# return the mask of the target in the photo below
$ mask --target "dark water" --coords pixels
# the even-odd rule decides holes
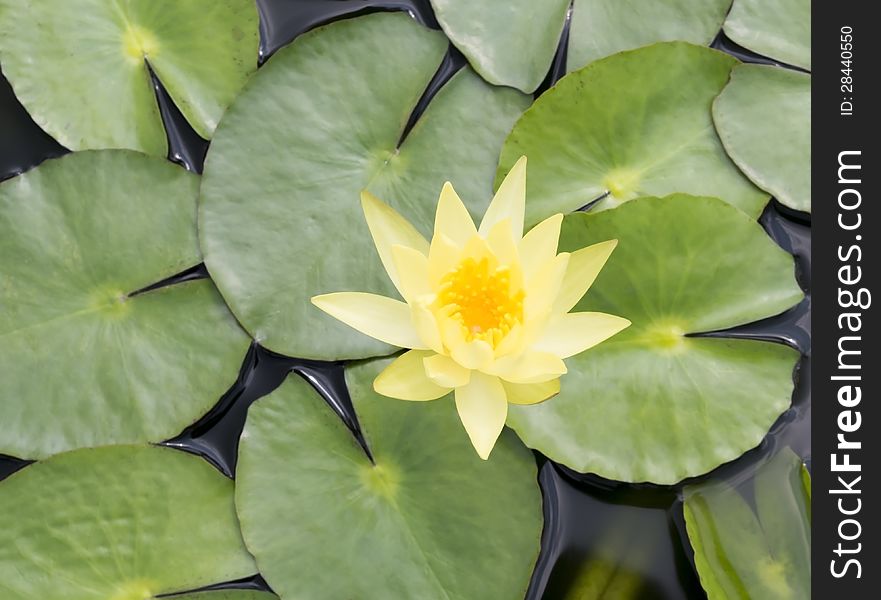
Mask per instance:
[[[12,88],[2,74],[2,64],[0,64],[0,181],[21,173],[37,165],[47,159],[61,156],[68,151],[36,125],[15,97]]]
[[[808,73],[808,71],[800,67],[786,64],[765,56],[760,55],[748,49],[741,46],[732,40],[721,30],[716,38],[711,42],[710,47],[723,51],[739,59],[743,62],[776,66]]]
[[[536,454],[545,508],[545,526],[540,557],[527,596],[529,600],[659,599],[666,600],[705,598],[694,571],[693,560],[685,533],[678,487],[624,484],[572,471]],[[759,447],[697,480],[725,479],[738,484],[749,480],[758,464],[781,447],[789,446],[810,464],[810,318],[811,310],[810,217],[772,202],[759,220],[771,237],[796,258],[798,281],[807,294],[803,302],[784,314],[730,330],[700,334],[765,340],[787,344],[801,350],[803,357],[795,373],[796,383],[792,407],[780,417]],[[237,381],[208,414],[165,445],[202,455],[228,476],[234,476],[238,441],[250,403],[274,390],[291,373],[308,379],[364,445],[344,382],[342,364],[317,362],[279,356],[254,344],[245,358]],[[378,10],[406,10],[429,27],[438,27],[427,0],[374,1],[370,0],[258,0],[261,17],[260,62],[300,34],[326,22]],[[32,122],[14,96],[6,80],[0,77],[0,179],[9,178],[67,151]],[[192,130],[155,77],[154,85],[168,135],[169,159],[199,173],[209,144]],[[435,93],[466,61],[452,47],[410,119],[411,127]],[[778,64],[734,44],[721,33],[711,45],[749,63]],[[543,92],[565,73],[568,23],[550,71],[536,95]],[[209,276],[202,264],[140,291]],[[210,588],[270,589],[260,575]],[[0,456],[0,480],[29,463],[14,458]]]

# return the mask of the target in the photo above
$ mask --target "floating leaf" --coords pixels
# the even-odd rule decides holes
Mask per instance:
[[[471,0],[431,0],[437,20],[454,45],[466,56],[474,69],[490,83],[514,87],[529,94],[540,85],[548,72],[561,36],[570,0],[548,0],[537,3],[533,0],[508,0],[504,2],[475,2]]]
[[[761,467],[755,478],[755,512],[737,490],[722,481],[686,487],[684,509],[688,536],[695,553],[695,562],[701,582],[710,600],[723,600],[731,598],[759,598],[793,600],[810,597],[811,584],[810,478],[804,487],[802,477],[804,470],[800,459],[787,448]]]
[[[765,0],[734,0],[731,10],[724,24],[724,33],[736,43],[762,55],[781,61],[787,64],[811,70],[811,0],[779,0],[772,2]]]
[[[200,233],[206,264],[231,308],[245,328],[265,347],[287,355],[332,360],[392,353],[393,347],[370,339],[327,316],[308,302],[313,295],[349,289],[394,295],[374,248],[359,201],[361,190],[366,187],[429,233],[440,188],[449,178],[476,215],[481,215],[492,195],[492,179],[501,142],[529,99],[511,89],[493,88],[468,69],[460,72],[442,88],[402,144],[398,144],[407,121],[448,47],[443,35],[420,26],[403,13],[381,13],[335,23],[306,34],[275,55],[256,75],[223,120],[207,157],[201,198]]]
[[[383,398],[372,391],[372,381],[388,361],[376,361],[348,369],[347,378],[361,428],[373,457],[373,463],[343,423],[306,383],[294,377],[251,407],[241,442],[237,479],[236,502],[245,539],[268,583],[284,599],[392,598],[523,599],[538,552],[542,525],[542,509],[534,459],[510,431],[504,432],[488,461],[482,461],[474,452],[460,424],[451,397],[425,404]],[[327,569],[328,564],[345,565],[345,569]]]
[[[17,95],[37,123],[69,149],[103,148],[129,148],[164,156],[166,152],[166,138],[149,70],[155,73],[187,120],[202,137],[209,138],[223,112],[256,66],[259,40],[257,12],[253,0],[129,0],[109,2],[104,0],[0,0],[0,62]]]
[[[628,0],[575,0],[572,13],[567,62],[568,71],[573,71],[586,65],[593,61],[623,50],[631,49],[657,42],[681,40],[707,46],[714,38],[720,29],[732,0],[666,0],[662,1]]]
[[[803,296],[795,281],[793,259],[771,241],[757,223],[719,200],[678,194],[662,198],[638,198],[612,211],[566,216],[559,249],[567,251],[612,238],[620,242],[593,287],[574,310],[610,312],[631,319],[632,325],[608,341],[568,360],[569,373],[563,377],[561,394],[540,405],[510,407],[508,422],[527,445],[578,471],[593,472],[610,479],[670,484],[708,471],[757,445],[781,412],[789,406],[793,383],[791,375],[799,353],[783,345],[748,340],[692,337],[688,334],[724,329],[774,315],[796,304]]]
[[[529,156],[527,222],[533,224],[552,213],[573,211],[608,193],[596,208],[611,208],[640,195],[660,195],[678,192],[718,196],[752,216],[758,216],[769,198],[744,177],[728,158],[714,130],[710,110],[711,102],[727,82],[736,59],[715,50],[673,41],[613,55],[563,78],[522,115],[503,146],[497,178],[499,182],[521,155]]]
[[[23,469],[0,483],[0,595],[6,600],[27,600],[62,597],[66,600],[142,600],[160,594],[193,589],[215,583],[242,578],[256,572],[256,566],[243,545],[233,507],[233,483],[200,458],[167,448],[131,446],[114,446],[65,453]],[[204,600],[219,600],[206,594]]]
[[[730,82],[715,101],[713,107],[713,116],[717,131],[729,156],[755,184],[771,194],[784,204],[796,210],[811,212],[811,75],[775,67],[759,65],[739,65],[733,69]]]
[[[249,342],[209,280],[192,281],[139,294],[132,293],[200,262],[194,221],[198,178],[169,162],[126,150],[78,152],[50,162],[0,185],[0,377],[5,391],[0,396],[0,453],[34,459],[77,447],[168,439],[206,412],[235,379]]]

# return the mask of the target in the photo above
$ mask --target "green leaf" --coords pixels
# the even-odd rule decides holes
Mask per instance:
[[[482,214],[492,195],[492,181],[502,140],[530,99],[514,90],[491,87],[468,69],[461,71],[441,89],[401,146],[397,145],[411,113],[442,59],[448,43],[441,34],[422,27],[403,13],[381,13],[338,22],[306,34],[278,53],[260,70],[224,118],[207,157],[201,197],[200,235],[207,266],[238,320],[263,346],[280,353],[307,358],[332,360],[389,354],[394,348],[354,331],[312,306],[309,299],[317,294],[349,290],[396,295],[376,253],[360,205],[360,191],[366,187],[400,211],[427,235],[431,230],[438,195],[444,182],[450,179],[476,216]]]
[[[206,412],[235,380],[249,342],[209,280],[191,281],[132,296],[133,292],[182,271],[200,261],[194,220],[198,178],[165,160],[128,151],[108,150],[73,153],[0,184],[0,380],[5,388],[0,398],[0,452],[26,458],[41,458],[57,452],[85,446],[162,440],[172,436]]]
[[[375,463],[371,462],[352,434],[315,391],[299,378],[290,378],[280,388],[251,407],[241,442],[237,476],[236,503],[245,539],[268,583],[284,599],[388,598],[523,599],[538,554],[542,525],[542,509],[534,459],[511,432],[503,433],[488,462],[479,459],[470,444],[450,397],[432,402],[406,402],[379,396],[372,391],[372,380],[389,361],[382,360],[348,368],[346,377],[361,427]],[[346,565],[344,569],[327,569],[332,564]]]
[[[573,211],[608,193],[596,209],[611,208],[638,196],[682,192],[720,197],[752,216],[757,217],[769,198],[744,177],[728,158],[714,130],[710,113],[711,101],[723,88],[737,60],[715,50],[673,41],[616,54],[564,77],[523,114],[504,144],[498,169],[497,184],[521,155],[529,156],[527,222],[533,224],[552,213]]]
[[[719,200],[678,194],[662,198],[638,198],[610,212],[571,214],[564,219],[559,250],[572,251],[604,240],[619,239],[618,246],[589,292],[574,310],[607,312],[630,319],[633,325],[609,340],[567,361],[569,372],[563,377],[560,395],[535,406],[510,406],[508,421],[527,445],[580,472],[593,472],[610,479],[671,484],[689,476],[700,475],[756,446],[776,419],[790,404],[793,368],[799,356],[796,351],[783,345],[747,340],[687,336],[691,334],[732,327],[776,314],[796,304],[803,296],[795,281],[793,258],[776,246],[755,221]]]
[[[724,24],[724,33],[736,43],[762,55],[775,59],[787,64],[811,70],[811,0],[779,0],[772,2],[764,0],[734,0],[731,10]]]
[[[717,131],[729,156],[755,184],[775,197],[782,203],[796,210],[811,212],[811,75],[775,67],[759,65],[738,65],[732,72],[731,80],[713,104],[713,117]]]
[[[181,595],[172,596],[172,600],[277,600],[276,596],[270,593],[265,592],[242,590],[222,590],[218,591],[210,591]]]
[[[759,469],[755,480],[755,512],[737,490],[722,481],[686,487],[684,510],[688,535],[695,552],[695,563],[703,586],[710,600],[725,600],[731,598],[761,598],[771,600],[795,600],[809,597],[811,568],[810,493],[802,486],[802,461],[786,448]]]
[[[253,0],[119,0],[0,0],[0,62],[18,97],[35,121],[63,145],[73,150],[92,148],[130,148],[161,156],[166,154],[166,138],[149,72],[151,67],[187,120],[202,137],[209,138],[222,114],[256,66],[259,39],[257,12]]]
[[[437,20],[454,45],[464,54],[474,69],[490,83],[510,86],[527,93],[533,92],[544,79],[549,69],[562,33],[570,0],[548,0],[537,3],[533,0],[508,0],[503,3],[466,0],[431,0]]]
[[[68,452],[23,469],[0,483],[0,595],[6,600],[25,600],[57,598],[68,600],[143,600],[161,594],[193,589],[254,574],[257,568],[244,546],[234,512],[232,483],[200,458],[171,449],[155,447],[117,446]],[[224,600],[207,594],[203,600]]]
[[[662,41],[686,41],[701,45],[708,45],[719,32],[732,0],[668,0],[647,2],[643,0],[575,0],[572,13],[567,62],[567,70],[574,71],[596,60],[623,50],[627,50]]]

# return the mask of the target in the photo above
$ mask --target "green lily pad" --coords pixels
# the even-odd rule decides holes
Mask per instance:
[[[635,197],[680,192],[720,197],[756,218],[769,198],[744,177],[725,153],[712,125],[711,103],[725,85],[737,60],[718,51],[681,42],[666,42],[610,56],[564,77],[524,113],[503,145],[497,177],[498,184],[520,156],[529,156],[527,223],[535,223],[552,213],[573,211],[608,193],[594,210],[611,208]]]
[[[740,65],[733,69],[730,82],[715,101],[713,107],[713,116],[717,131],[729,156],[756,185],[773,195],[782,203],[796,210],[810,212],[811,208],[811,75],[770,66],[756,65]]]
[[[0,184],[0,382],[0,453],[34,459],[77,447],[162,440],[172,436],[206,412],[235,380],[249,342],[209,280],[197,280],[134,295],[137,290],[187,269],[200,261],[194,220],[198,178],[165,160],[119,149],[73,153]]]
[[[754,511],[740,492],[724,482],[711,483],[686,487],[684,509],[687,532],[695,554],[695,562],[701,582],[710,600],[737,598],[797,599],[811,597],[811,561],[810,478],[804,479],[805,470],[800,459],[786,448],[761,467],[755,478]]]
[[[277,596],[271,593],[245,590],[222,590],[218,591],[209,591],[190,594],[172,596],[172,600],[277,600]]]
[[[666,0],[662,1],[628,0],[575,0],[572,13],[567,63],[567,70],[573,71],[596,60],[623,50],[627,50],[662,41],[686,41],[701,45],[708,45],[719,32],[732,0]]]
[[[742,46],[760,54],[780,61],[787,64],[811,70],[811,0],[778,0],[771,2],[764,0],[734,0],[731,10],[724,24],[724,32],[732,40]]]
[[[464,54],[474,69],[490,83],[510,86],[527,93],[533,92],[544,79],[549,69],[562,33],[570,0],[548,0],[537,3],[533,0],[508,0],[504,3],[467,0],[431,0],[437,20],[454,45]]]
[[[209,138],[224,110],[256,67],[259,40],[257,11],[253,0],[118,0],[44,0],[27,2],[25,6],[18,0],[0,0],[0,62],[18,97],[35,121],[63,145],[74,150],[92,148],[128,148],[163,156],[167,153],[166,137],[149,71],[153,70],[187,120],[202,137]]]
[[[580,472],[593,472],[610,479],[672,484],[686,477],[700,475],[758,445],[777,417],[790,405],[797,351],[782,345],[751,340],[693,337],[687,335],[732,327],[780,313],[798,302],[803,295],[795,280],[793,259],[776,245],[753,220],[719,200],[678,194],[662,198],[638,198],[612,211],[573,214],[565,217],[559,248],[567,252],[609,239],[619,239],[618,246],[589,292],[574,310],[607,312],[631,319],[632,325],[608,341],[566,361],[570,371],[563,377],[561,394],[540,405],[510,407],[508,421],[527,445]]]
[[[251,407],[241,442],[237,474],[236,503],[246,543],[271,587],[284,599],[392,598],[523,599],[539,550],[542,523],[542,508],[534,458],[510,431],[504,432],[488,461],[482,461],[472,449],[450,397],[433,402],[407,402],[379,396],[372,391],[373,379],[389,361],[382,360],[348,368],[347,380],[362,431],[373,457],[372,463],[352,434],[321,398],[300,378],[289,378],[280,388]],[[345,565],[345,569],[327,569],[330,564]]]
[[[221,123],[207,157],[200,205],[200,235],[206,263],[219,289],[244,327],[265,347],[287,355],[330,360],[390,354],[395,348],[364,336],[321,312],[308,301],[313,295],[348,290],[395,295],[375,250],[360,204],[360,191],[366,187],[429,234],[440,189],[449,178],[477,216],[488,206],[498,153],[504,137],[530,99],[514,90],[490,86],[466,68],[443,87],[401,145],[397,144],[413,109],[443,58],[448,43],[440,33],[423,28],[404,13],[380,13],[338,22],[307,33],[271,58],[246,88]]]
[[[234,510],[233,483],[198,457],[165,448],[141,446],[118,446],[74,451],[25,468],[0,483],[0,595],[6,600],[31,600],[39,598],[62,598],[66,600],[144,600],[161,594],[197,588],[254,574],[257,567],[243,545]],[[205,600],[218,600],[206,594]]]

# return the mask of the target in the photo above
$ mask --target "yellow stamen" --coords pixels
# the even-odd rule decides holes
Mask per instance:
[[[468,341],[479,339],[485,341],[494,346],[500,342],[516,323],[521,323],[523,316],[523,302],[524,294],[522,290],[515,291],[511,289],[511,276],[509,267],[491,267],[489,259],[485,257],[477,261],[472,258],[463,259],[455,269],[443,277],[438,300],[441,309],[462,324],[465,336]]]

